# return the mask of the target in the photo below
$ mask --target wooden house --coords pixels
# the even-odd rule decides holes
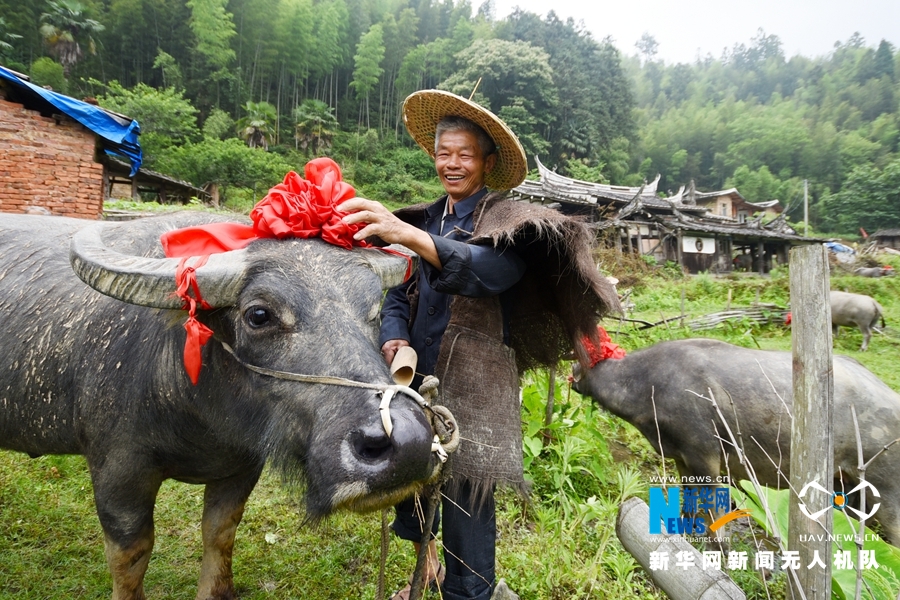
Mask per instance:
[[[880,246],[900,250],[900,229],[882,229],[884,230],[879,230],[869,236],[870,240],[876,242]]]
[[[519,200],[550,205],[565,213],[585,216],[605,239],[619,250],[652,256],[659,262],[674,261],[689,273],[709,272],[726,273],[737,269],[765,274],[778,264],[787,264],[790,246],[799,244],[820,243],[817,239],[803,237],[790,227],[781,214],[770,222],[764,222],[764,212],[752,219],[741,221],[730,216],[712,213],[709,205],[695,203],[697,192],[691,198],[681,189],[674,197],[657,196],[658,177],[652,182],[640,187],[626,187],[584,182],[562,176],[545,167],[536,158],[540,176],[539,181],[526,181],[511,192]]]
[[[784,210],[779,200],[775,199],[756,203],[747,201],[736,188],[710,192],[700,192],[695,189],[694,183],[692,180],[687,192],[684,192],[685,202],[707,208],[710,214],[741,223],[751,220],[758,216],[762,216],[763,220],[771,220],[779,216]]]

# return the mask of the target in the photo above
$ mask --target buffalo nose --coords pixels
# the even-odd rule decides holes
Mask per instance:
[[[379,417],[361,426],[351,433],[348,439],[350,450],[356,462],[356,468],[365,473],[370,485],[374,488],[384,488],[426,479],[431,475],[434,466],[431,446],[434,435],[423,410],[408,398],[401,394],[391,403],[390,416],[393,427],[390,437],[386,433]]]
[[[354,452],[359,459],[368,462],[376,462],[385,459],[392,451],[392,442],[381,425],[371,424],[355,431],[351,436],[350,442]]]

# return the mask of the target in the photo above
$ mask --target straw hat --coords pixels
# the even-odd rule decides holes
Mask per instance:
[[[402,111],[404,122],[411,136],[433,159],[435,155],[435,134],[436,126],[442,118],[449,116],[459,116],[468,119],[482,127],[493,140],[497,147],[497,160],[493,169],[485,175],[485,184],[492,189],[503,190],[514,188],[524,181],[527,170],[526,154],[517,137],[501,119],[480,105],[452,93],[440,90],[420,90],[408,96],[404,102]]]

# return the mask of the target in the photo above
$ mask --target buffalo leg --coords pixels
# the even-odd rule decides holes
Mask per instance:
[[[232,557],[236,530],[242,518],[246,502],[261,473],[261,468],[248,477],[244,476],[213,482],[206,485],[204,496],[204,509],[202,521],[203,556],[197,600],[231,600],[235,597],[232,568]]]
[[[91,468],[91,472],[97,511],[104,533],[105,553],[113,584],[112,600],[144,600],[143,580],[150,558],[154,542],[153,510],[155,501],[162,479],[145,471],[125,472],[120,469],[99,469]],[[127,459],[123,459],[120,464],[128,463]]]
[[[866,351],[871,337],[871,328],[867,325],[860,325],[860,329],[863,335],[863,342],[860,351]]]

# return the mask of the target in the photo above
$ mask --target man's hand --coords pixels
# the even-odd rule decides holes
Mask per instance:
[[[343,217],[343,221],[349,224],[365,222],[366,226],[354,235],[354,239],[362,240],[368,237],[377,236],[389,244],[404,244],[403,240],[410,236],[410,229],[416,229],[399,219],[380,203],[362,198],[354,198],[336,207],[337,211],[353,213]]]
[[[440,261],[433,241],[428,233],[400,220],[381,204],[377,202],[361,198],[354,198],[343,203],[335,208],[339,211],[352,213],[342,217],[344,222],[350,224],[363,222],[368,224],[354,235],[354,240],[362,240],[369,237],[378,236],[385,242],[389,244],[401,244],[414,252],[437,269],[441,269]]]
[[[390,366],[397,352],[402,347],[411,345],[408,341],[401,339],[395,339],[393,340],[387,340],[382,347],[381,352],[388,366]]]

